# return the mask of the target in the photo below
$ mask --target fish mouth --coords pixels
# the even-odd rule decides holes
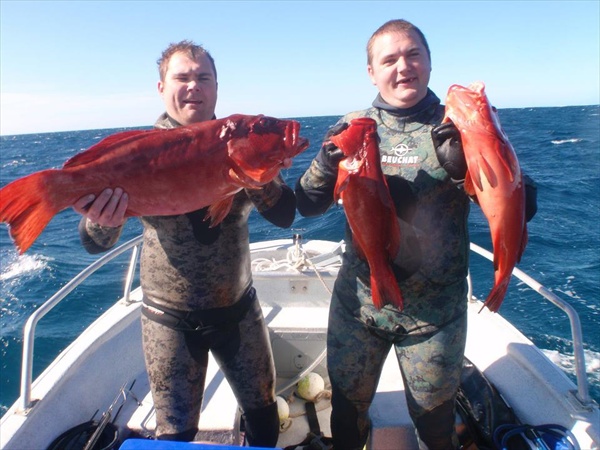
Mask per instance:
[[[300,128],[300,124],[295,121],[290,121],[286,127],[285,134],[285,140],[286,146],[292,150],[294,155],[296,155],[307,149],[309,145],[309,139],[299,136]]]

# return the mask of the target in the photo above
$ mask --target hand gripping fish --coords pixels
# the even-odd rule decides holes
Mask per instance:
[[[52,218],[60,211],[71,206],[82,196],[92,193],[97,195],[107,187],[121,187],[129,196],[126,216],[177,215],[210,206],[208,216],[213,226],[222,221],[231,208],[234,194],[244,188],[255,189],[273,180],[279,173],[284,159],[296,156],[308,147],[308,140],[299,136],[300,123],[261,116],[233,115],[223,119],[208,121],[168,130],[144,130],[128,131],[111,135],[67,161],[61,169],[43,170],[13,181],[0,190],[0,222],[6,222],[20,254],[28,249]]]
[[[525,186],[518,160],[514,150],[500,124],[496,110],[490,104],[484,91],[485,87],[482,82],[471,83],[468,88],[456,85],[450,87],[447,96],[444,122],[452,121],[460,133],[468,169],[464,186],[466,192],[471,196],[475,195],[480,206],[489,223],[492,240],[494,257],[495,283],[484,304],[493,312],[498,311],[505,296],[513,269],[520,260],[527,244],[528,236],[525,215]]]
[[[394,204],[391,198],[386,180],[381,168],[376,122],[369,118],[359,118],[351,121],[348,128],[341,133],[331,137],[331,141],[340,148],[346,157],[339,164],[338,176],[334,193],[335,200],[342,199],[345,213],[352,233],[353,242],[359,256],[368,262],[370,269],[370,279],[373,303],[379,310],[387,303],[403,308],[403,299],[395,277],[390,265],[398,252],[400,243],[400,231]]]

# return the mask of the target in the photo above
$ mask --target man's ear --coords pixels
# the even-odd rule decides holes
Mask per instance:
[[[371,80],[373,85],[376,85],[375,79],[374,77],[373,70],[370,64],[368,66],[367,64],[367,69],[369,77]]]

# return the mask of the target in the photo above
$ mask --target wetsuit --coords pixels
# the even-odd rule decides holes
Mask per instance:
[[[434,93],[430,90],[426,97],[414,107],[403,110],[391,107],[378,96],[371,108],[346,115],[338,123],[349,122],[356,117],[370,117],[377,122],[380,141],[381,165],[395,203],[401,230],[400,249],[393,266],[404,300],[403,312],[388,304],[378,312],[372,304],[368,264],[357,256],[350,231],[346,225],[346,250],[331,300],[328,335],[328,368],[333,392],[331,425],[335,448],[362,449],[366,442],[370,425],[368,411],[374,397],[382,367],[390,349],[394,346],[404,383],[409,412],[418,432],[421,445],[425,444],[431,449],[457,448],[454,432],[454,402],[461,374],[466,337],[467,283],[469,244],[467,221],[470,205],[469,197],[453,183],[438,161],[431,137],[431,131],[443,118],[444,108]],[[321,152],[296,184],[298,211],[305,216],[321,215],[332,204],[336,175],[326,163]]]
[[[275,378],[274,363],[267,328],[252,284],[249,245],[248,217],[254,207],[271,222],[280,227],[289,227],[294,219],[296,203],[293,191],[279,178],[259,190],[243,190],[236,194],[231,211],[218,227],[210,228],[204,220],[206,209],[182,215],[141,217],[143,228],[143,244],[141,258],[141,285],[143,293],[142,326],[144,352],[156,414],[156,434],[159,439],[192,441],[196,434],[203,396],[209,349],[220,365],[244,413],[246,436],[252,446],[275,447],[278,438],[279,424],[274,392]],[[80,225],[81,240],[89,252],[105,251],[117,242],[121,228],[107,228],[96,225],[84,219]],[[164,113],[155,124],[155,128],[173,128],[180,125]]]

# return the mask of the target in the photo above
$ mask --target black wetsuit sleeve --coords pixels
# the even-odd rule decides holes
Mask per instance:
[[[296,200],[293,189],[286,185],[282,178],[279,177],[265,185],[260,189],[245,189],[246,193],[260,214],[267,220],[278,227],[287,228],[292,224],[295,218],[296,204]]]
[[[334,201],[334,192],[337,174],[330,171],[320,163],[318,159],[314,159],[307,170],[297,182],[295,188],[297,203],[297,208],[300,214],[305,217],[310,217],[322,215],[330,208]]]
[[[293,190],[288,185],[281,185],[282,192],[279,199],[271,208],[261,212],[260,213],[265,219],[280,228],[289,228],[292,224],[295,218],[296,204],[296,197]]]

